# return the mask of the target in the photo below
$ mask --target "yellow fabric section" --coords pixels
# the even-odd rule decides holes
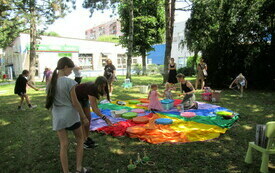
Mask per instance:
[[[195,122],[191,121],[186,121],[179,119],[170,117],[160,114],[158,114],[159,117],[164,118],[169,118],[173,120],[173,124],[169,124],[170,128],[179,133],[182,135],[186,136],[186,137],[190,142],[197,141],[203,141],[219,137],[220,135],[220,133],[224,133],[228,130],[226,128],[222,128],[218,126],[205,124]]]

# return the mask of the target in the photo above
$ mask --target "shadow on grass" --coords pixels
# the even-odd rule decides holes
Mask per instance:
[[[118,138],[94,132],[90,135],[99,145],[95,149],[85,150],[85,156],[83,165],[92,167],[94,172],[103,173],[114,173],[118,172],[123,173],[127,172],[127,167],[130,159],[136,160],[139,152],[142,158],[145,150],[151,161],[155,162],[155,166],[143,165],[138,165],[137,169],[133,171],[134,173],[147,172],[191,173],[204,172],[230,173],[233,172],[259,172],[260,162],[260,153],[254,152],[254,165],[249,166],[244,163],[244,159],[248,142],[254,140],[255,136],[255,124],[263,124],[274,119],[274,102],[275,104],[274,92],[246,90],[244,98],[239,99],[233,91],[229,90],[222,90],[222,101],[216,104],[234,111],[240,113],[240,119],[233,127],[216,139],[202,142],[196,142],[180,144],[163,144],[155,145],[126,137],[122,137]],[[13,90],[13,86],[5,87],[9,91],[0,97],[0,155],[0,167],[5,169],[6,172],[40,172],[51,173],[60,172],[61,168],[59,158],[59,142],[56,134],[52,129],[52,118],[50,112],[44,108],[45,100],[45,92],[41,91],[37,92],[30,90],[29,95],[33,104],[38,104],[37,109],[21,111],[16,110],[20,98],[16,95],[12,94]],[[147,94],[141,94],[138,87],[134,87],[129,89],[123,89],[121,86],[123,77],[119,77],[119,81],[115,84],[115,88],[112,99],[128,100],[147,97]],[[161,81],[160,77],[133,77],[134,85],[145,85],[149,83],[148,81],[161,85]],[[70,140],[69,155],[70,171],[74,170],[75,157],[73,133],[69,133]],[[197,99],[201,101],[200,93],[196,93]],[[275,171],[271,164],[270,171]],[[271,156],[271,162],[275,160]]]

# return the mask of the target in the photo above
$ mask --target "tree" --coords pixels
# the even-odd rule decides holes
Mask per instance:
[[[59,0],[54,0],[50,1],[44,0],[23,0],[25,1],[15,0],[11,2],[7,5],[6,1],[2,0],[4,4],[0,6],[1,10],[5,9],[4,17],[1,18],[1,22],[5,23],[5,29],[3,26],[3,30],[6,31],[2,38],[5,38],[6,41],[3,46],[7,46],[8,45],[17,37],[20,32],[27,31],[30,33],[30,55],[29,53],[30,61],[30,68],[29,66],[30,74],[30,81],[33,81],[35,73],[35,65],[37,40],[39,36],[48,25],[53,23],[56,19],[64,16],[69,8],[70,7],[67,1]],[[75,0],[71,1],[74,7]],[[37,28],[38,26],[43,29],[38,30]],[[12,23],[7,21],[13,19]]]
[[[175,1],[177,0],[165,0],[165,11],[166,31],[166,46],[165,51],[164,64],[164,68],[163,83],[165,83],[167,81],[168,77],[168,67],[169,61],[171,57],[172,42],[173,36],[174,21],[175,15]]]
[[[152,45],[163,42],[164,26],[164,20],[163,5],[162,1],[158,0],[148,0],[142,1],[138,0],[134,0],[134,15],[133,22],[134,20],[133,50],[133,54],[138,56],[141,55],[142,59],[143,75],[146,74],[146,53],[151,50],[153,50]],[[120,3],[118,12],[120,16],[122,27],[123,36],[120,37],[120,42],[123,46],[127,46],[129,41],[129,17],[128,13],[129,5],[124,3]]]
[[[189,49],[194,50],[201,51],[208,65],[208,69],[209,75],[207,81],[214,87],[223,87],[224,83],[229,83],[231,79],[241,72],[245,74],[250,82],[250,86],[260,87],[267,84],[271,85],[274,78],[274,58],[271,58],[272,52],[272,38],[274,31],[274,27],[272,27],[272,23],[274,23],[274,1],[262,0],[214,0],[206,1],[192,0],[193,3],[191,17],[187,22],[185,31],[186,35],[186,41]]]

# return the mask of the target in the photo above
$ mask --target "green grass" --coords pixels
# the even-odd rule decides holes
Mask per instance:
[[[126,137],[117,138],[92,132],[90,136],[100,145],[94,149],[85,150],[84,163],[83,165],[92,167],[95,173],[114,173],[118,172],[122,173],[127,172],[127,166],[130,159],[136,160],[137,153],[142,153],[145,148],[150,159],[157,164],[154,166],[145,165],[139,167],[133,172],[138,173],[142,173],[147,171],[156,172],[181,173],[204,173],[255,172],[259,172],[260,162],[260,154],[255,151],[254,164],[249,166],[244,163],[244,158],[247,148],[248,142],[254,140],[256,124],[263,124],[274,119],[275,95],[274,91],[245,90],[245,98],[238,98],[236,93],[231,90],[222,90],[222,101],[216,104],[227,108],[239,113],[241,118],[227,133],[214,140],[181,144],[165,144],[155,145]],[[45,91],[35,91],[29,88],[28,93],[32,102],[38,105],[37,109],[21,111],[16,110],[19,99],[18,96],[13,94],[14,84],[0,86],[0,164],[1,172],[6,173],[12,173],[16,172],[25,173],[57,173],[61,172],[61,168],[59,160],[59,142],[56,134],[52,129],[52,121],[50,112],[44,108],[45,96]],[[119,99],[123,100],[146,97],[146,94],[140,94],[137,86],[130,89],[124,89],[120,87],[125,77],[120,76],[115,84],[115,90],[112,99]],[[133,76],[133,85],[146,85],[152,83],[160,84],[160,91],[163,89],[161,76],[149,76],[143,77]],[[74,137],[70,132],[69,166],[71,171],[75,170],[75,162]],[[270,171],[275,171],[274,160],[274,156],[271,156]],[[198,101],[201,101],[200,93],[196,93]],[[82,81],[88,81],[93,80],[96,78],[87,78]],[[193,83],[195,78],[189,78]],[[43,83],[37,83],[39,86]]]

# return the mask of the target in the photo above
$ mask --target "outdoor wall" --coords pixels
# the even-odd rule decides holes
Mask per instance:
[[[90,68],[87,68],[82,71],[84,76],[94,76],[103,75],[103,72],[106,59],[111,59],[113,63],[117,67],[117,74],[126,74],[126,61],[117,60],[122,58],[117,55],[125,55],[126,59],[126,49],[116,45],[115,43],[101,42],[82,39],[67,38],[61,37],[45,36],[41,36],[41,40],[38,40],[37,57],[37,67],[38,77],[42,78],[45,67],[51,68],[53,70],[55,69],[57,62],[61,57],[66,56],[71,58],[77,64],[81,66],[81,62],[88,67],[90,66]],[[21,34],[14,42],[13,46],[5,49],[5,56],[4,56],[6,64],[12,64],[16,75],[19,75],[23,69],[28,69],[29,65],[29,34]],[[142,63],[141,57],[134,57],[135,61],[138,63]],[[124,64],[118,64],[118,62],[124,62]],[[91,61],[90,64],[87,60]]]

